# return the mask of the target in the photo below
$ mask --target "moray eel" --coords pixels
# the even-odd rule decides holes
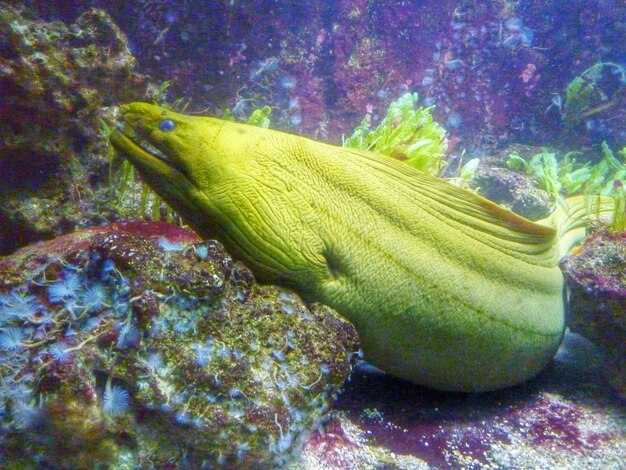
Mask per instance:
[[[355,325],[367,360],[386,372],[421,385],[448,391],[486,391],[517,384],[539,373],[554,356],[564,333],[564,279],[558,267],[559,249],[556,229],[526,220],[485,199],[438,178],[421,173],[402,162],[370,152],[334,146],[289,134],[206,117],[182,115],[151,104],[133,103],[122,107],[122,121],[110,139],[115,148],[132,162],[146,182],[203,237],[218,239],[235,258],[250,266],[259,282],[290,287],[308,301],[318,301],[331,306]]]

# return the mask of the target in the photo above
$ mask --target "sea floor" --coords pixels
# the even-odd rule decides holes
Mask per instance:
[[[472,395],[434,392],[393,378],[369,368],[355,372],[335,406],[333,417],[323,430],[309,437],[299,461],[290,468],[317,469],[419,469],[424,468],[457,469],[504,468],[527,469],[549,468],[570,469],[591,468],[626,469],[626,403],[620,401],[608,386],[600,368],[604,358],[591,344],[578,335],[569,332],[558,354],[548,369],[535,379],[523,385],[496,392]]]

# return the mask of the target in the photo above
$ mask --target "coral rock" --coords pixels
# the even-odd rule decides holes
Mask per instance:
[[[125,36],[104,11],[92,9],[81,15],[71,27],[57,21],[46,23],[29,17],[25,11],[3,4],[0,8],[0,133],[0,192],[3,202],[0,212],[0,254],[6,254],[30,242],[63,234],[97,216],[92,213],[95,183],[104,179],[107,171],[104,137],[100,132],[100,119],[107,116],[101,107],[144,97],[146,87],[145,78],[135,72],[135,61],[128,49]],[[93,158],[95,152],[101,158]]]
[[[570,290],[570,300],[571,304],[569,325],[572,330],[581,334],[602,348],[607,352],[610,362],[607,368],[608,377],[622,396],[626,399],[626,232],[614,233],[603,230],[599,230],[590,236],[576,254],[571,255],[563,260],[562,265]]]
[[[3,379],[0,390],[0,465],[43,466],[54,468],[81,468],[130,466],[181,468],[266,468],[287,462],[324,418],[333,399],[351,371],[350,355],[359,347],[355,329],[329,309],[319,305],[306,306],[295,294],[269,286],[257,286],[247,268],[232,261],[217,242],[200,242],[193,233],[165,223],[131,222],[92,228],[26,247],[0,261],[0,363]]]
[[[493,157],[487,157],[482,159],[473,179],[470,183],[470,187],[477,190],[481,195],[518,214],[531,220],[536,220],[548,216],[555,204],[554,198],[547,192],[538,188],[538,184],[535,178],[520,171],[515,171],[507,168],[506,162],[510,153],[518,153],[525,157],[538,153],[541,149],[519,145],[511,145]]]

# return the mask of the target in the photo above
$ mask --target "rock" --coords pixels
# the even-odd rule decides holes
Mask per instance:
[[[603,349],[608,354],[607,376],[621,396],[626,399],[626,232],[614,233],[597,228],[577,252],[564,259],[561,264],[570,290],[570,314],[569,325],[572,330],[579,333]]]
[[[503,167],[490,167],[490,162],[486,161],[481,163],[474,177],[470,183],[470,187],[477,189],[479,194],[520,215],[532,220],[540,219],[549,215],[554,205],[554,199],[546,192],[536,187],[536,182],[533,177]]]
[[[217,242],[200,242],[193,233],[165,223],[131,222],[89,229],[23,248],[11,256],[0,260],[0,359],[3,380],[0,386],[0,466],[63,468],[157,468],[267,468],[288,461],[311,431],[323,420],[331,402],[351,371],[349,354],[358,348],[356,330],[329,309],[320,305],[305,306],[295,294],[273,287],[256,285],[250,271],[230,259]]]
[[[516,153],[527,159],[542,150],[538,148],[520,145],[512,145],[494,156],[482,158],[473,178],[468,185],[472,189],[477,190],[479,194],[516,213],[531,220],[537,220],[548,216],[554,207],[556,202],[550,194],[538,187],[538,183],[534,177],[526,174],[522,171],[516,171],[508,168],[506,164],[510,153]]]
[[[58,21],[45,22],[35,19],[25,10],[0,3],[0,153],[0,196],[3,202],[0,208],[0,254],[7,254],[30,242],[50,238],[70,231],[75,227],[103,221],[104,207],[94,208],[99,198],[97,192],[107,178],[108,168],[105,135],[100,131],[102,119],[111,118],[102,108],[123,101],[142,99],[146,92],[146,79],[135,71],[135,60],[129,52],[125,36],[104,11],[91,8],[69,26]]]

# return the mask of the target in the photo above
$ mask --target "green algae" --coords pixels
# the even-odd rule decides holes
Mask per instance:
[[[269,128],[271,123],[270,118],[272,109],[267,105],[260,108],[255,109],[251,114],[246,123],[252,125],[263,128]]]
[[[603,142],[601,146],[601,159],[595,163],[577,161],[577,157],[582,156],[581,152],[569,152],[559,158],[556,153],[546,149],[542,152],[534,155],[527,160],[515,153],[510,154],[506,165],[511,169],[521,170],[537,179],[540,187],[556,198],[561,201],[563,192],[568,196],[579,194],[585,194],[587,198],[587,210],[589,214],[594,214],[598,211],[596,202],[598,196],[613,196],[615,201],[615,208],[612,220],[611,229],[615,231],[622,231],[626,228],[624,220],[624,192],[623,187],[626,182],[626,146],[619,153],[622,157],[623,162],[617,158],[607,143]]]
[[[619,96],[626,87],[626,70],[621,65],[610,62],[598,62],[587,69],[577,76],[567,85],[562,117],[564,122],[571,125],[579,123],[587,119],[619,104]],[[610,92],[603,88],[601,81],[605,70],[610,70],[619,78],[620,84],[614,91]]]
[[[418,97],[416,93],[408,93],[390,104],[385,117],[375,129],[371,131],[371,115],[367,114],[360,125],[355,128],[352,135],[344,140],[343,145],[347,147],[369,150],[403,160],[410,165],[427,174],[437,174],[443,166],[442,158],[447,149],[447,144],[444,130],[438,123],[433,120],[431,112],[432,106],[427,108],[417,107]]]

